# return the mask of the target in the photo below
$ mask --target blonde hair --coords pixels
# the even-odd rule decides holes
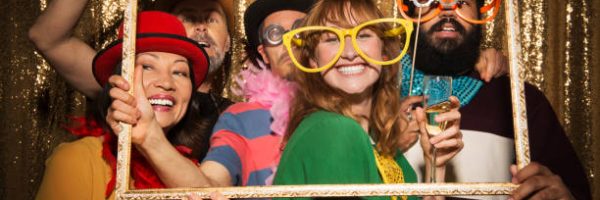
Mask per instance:
[[[285,142],[289,139],[304,117],[316,111],[323,110],[338,113],[358,121],[361,117],[369,121],[370,133],[376,143],[376,149],[384,155],[394,155],[400,146],[401,128],[399,117],[400,109],[400,103],[398,79],[399,64],[394,64],[390,66],[382,66],[379,78],[372,86],[372,108],[370,116],[358,116],[351,111],[352,102],[349,102],[348,94],[327,84],[319,73],[304,73],[297,68],[293,69],[293,79],[298,83],[299,87],[290,110],[290,120],[285,138]],[[383,15],[372,1],[368,0],[323,0],[316,3],[304,20],[304,25],[323,25],[329,22],[342,27],[352,27],[349,17],[359,24],[369,20],[383,18]],[[397,55],[392,52],[400,52],[400,43],[396,40],[392,41],[382,38],[385,44],[382,50],[385,56]],[[308,59],[314,56],[314,47],[309,37],[307,48],[303,49],[300,61],[304,66],[308,66]]]

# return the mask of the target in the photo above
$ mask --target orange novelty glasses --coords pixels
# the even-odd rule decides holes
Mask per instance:
[[[425,22],[430,20],[439,15],[443,11],[447,10],[451,10],[455,12],[459,17],[470,23],[475,24],[483,24],[493,20],[497,15],[501,4],[501,0],[492,0],[489,4],[482,6],[479,10],[480,14],[484,14],[488,12],[493,9],[493,13],[483,19],[475,19],[470,17],[464,13],[466,9],[470,6],[474,6],[476,0],[410,0],[415,6],[416,10],[420,10],[422,15],[418,18],[411,17],[406,13],[409,11],[409,7],[404,4],[404,0],[397,0],[397,4],[400,12],[403,17],[414,22]]]

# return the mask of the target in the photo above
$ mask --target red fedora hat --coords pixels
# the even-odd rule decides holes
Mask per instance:
[[[196,89],[205,79],[208,70],[209,62],[207,54],[201,46],[196,42],[186,37],[186,32],[182,23],[174,16],[164,12],[156,11],[147,11],[139,13],[138,18],[136,40],[136,53],[151,52],[151,51],[172,53],[180,55],[186,58],[189,62],[193,77],[193,83]],[[93,74],[100,85],[103,86],[108,82],[108,79],[114,72],[115,67],[122,61],[122,48],[123,26],[122,23],[119,29],[118,40],[110,44],[104,49],[97,53],[93,61]]]

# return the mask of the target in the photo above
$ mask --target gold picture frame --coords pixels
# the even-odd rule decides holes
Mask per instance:
[[[136,199],[182,199],[191,194],[195,194],[202,198],[209,198],[210,192],[219,192],[229,198],[263,198],[286,197],[302,197],[387,196],[410,195],[506,195],[511,193],[518,185],[510,183],[439,183],[435,184],[423,183],[399,184],[349,184],[327,185],[299,185],[277,186],[242,187],[194,188],[152,189],[134,190],[130,188],[129,172],[130,168],[131,142],[130,134],[131,126],[123,125],[123,130],[118,136],[117,174],[115,193],[117,199],[129,200]],[[504,0],[505,18],[505,25],[507,32],[509,67],[511,86],[511,95],[514,130],[516,160],[519,170],[529,163],[530,159],[524,85],[525,72],[520,68],[522,61],[520,51],[521,47],[519,37],[520,33],[518,11],[519,0]],[[135,23],[137,16],[137,0],[128,0],[124,15],[123,76],[128,80],[132,80],[135,52]],[[233,0],[235,5],[244,5],[245,0]]]

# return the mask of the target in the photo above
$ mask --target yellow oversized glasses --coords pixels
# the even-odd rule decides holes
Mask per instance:
[[[404,0],[397,0],[397,4],[400,12],[403,18],[410,20],[414,22],[426,22],[430,20],[439,15],[442,11],[447,10],[452,10],[461,18],[470,23],[475,24],[483,24],[492,20],[496,17],[500,8],[501,4],[501,0],[492,0],[490,3],[483,6],[479,9],[480,14],[484,14],[488,12],[493,9],[493,12],[488,16],[483,19],[474,19],[464,14],[464,10],[471,6],[477,6],[469,4],[475,4],[475,0],[471,1],[461,0],[411,0],[415,7],[423,11],[422,15],[420,19],[409,16],[406,12],[409,12],[409,7],[404,4]]]
[[[332,67],[341,56],[345,47],[345,37],[350,36],[353,47],[361,58],[370,63],[378,65],[390,65],[399,61],[406,53],[413,28],[412,22],[406,20],[393,18],[383,18],[365,22],[351,29],[341,29],[323,26],[308,26],[295,29],[283,35],[283,43],[286,48],[291,60],[297,68],[303,71],[312,73],[326,70]],[[312,67],[303,65],[302,63],[308,63],[308,57],[314,58],[318,57],[319,62],[315,62]],[[384,47],[391,49],[391,55],[384,55],[383,51]],[[402,50],[399,49],[403,45]]]

